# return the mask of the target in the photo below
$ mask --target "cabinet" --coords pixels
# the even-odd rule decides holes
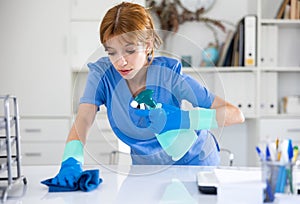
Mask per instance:
[[[118,147],[117,138],[112,131],[107,118],[105,109],[101,106],[101,110],[97,115],[96,117],[93,125],[89,132],[87,142],[85,148],[85,163],[88,164],[109,164],[110,162],[110,157],[112,152],[118,150]]]
[[[0,67],[1,72],[0,79],[0,93],[4,94],[9,93],[18,97],[21,117],[28,116],[43,117],[48,116],[52,117],[63,116],[69,116],[71,108],[70,103],[71,78],[68,59],[69,11],[69,1],[50,0],[46,1],[31,0],[25,1],[15,1],[9,1],[1,2],[0,11],[0,23],[2,27],[2,31],[0,35],[0,40],[1,46],[0,50],[1,54]]]
[[[70,6],[70,1],[51,0],[43,1],[36,0],[20,1],[12,0],[14,1],[2,1],[0,8],[0,23],[3,31],[0,33],[1,53],[0,68],[1,72],[0,77],[0,93],[4,94],[8,93],[17,96],[19,101],[20,118],[21,141],[23,164],[56,164],[60,162],[66,137],[70,128],[71,100],[71,73],[69,67],[69,50],[70,14],[69,10]]]
[[[62,158],[66,137],[68,133],[70,127],[70,123],[69,119],[62,118],[60,119],[56,118],[52,119],[46,118],[37,118],[31,119],[25,118],[27,119],[21,119],[20,123],[22,124],[20,128],[21,139],[22,157],[22,163],[25,165],[34,165],[59,164]]]
[[[260,122],[260,138],[262,142],[264,142],[275,141],[278,136],[280,136],[282,140],[283,139],[292,139],[294,145],[300,145],[300,138],[299,136],[300,132],[300,128],[299,123],[300,125],[300,119],[296,119],[286,118],[287,119],[278,118],[272,119],[274,118],[270,119],[261,119]]]

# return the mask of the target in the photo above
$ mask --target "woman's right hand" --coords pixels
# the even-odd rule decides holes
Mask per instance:
[[[82,169],[82,163],[78,161],[72,157],[71,157],[66,160],[62,162],[60,170],[58,174],[52,179],[51,183],[54,185],[67,187],[74,188],[77,184],[81,174],[83,170]]]

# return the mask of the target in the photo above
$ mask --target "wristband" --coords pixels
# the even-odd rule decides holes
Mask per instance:
[[[83,164],[84,160],[83,145],[80,140],[72,140],[68,142],[65,147],[62,161],[64,161],[71,157],[72,157]]]
[[[218,128],[218,125],[216,119],[216,110],[214,109],[202,109],[198,110],[193,110],[189,111],[190,127],[190,129],[196,130],[209,129]]]

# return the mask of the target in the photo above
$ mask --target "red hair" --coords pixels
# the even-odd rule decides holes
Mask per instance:
[[[123,40],[137,43],[140,42],[145,43],[151,41],[151,52],[148,54],[154,55],[154,48],[158,48],[162,43],[161,39],[155,31],[154,26],[153,20],[148,10],[141,5],[127,2],[123,2],[108,10],[104,17],[100,26],[100,37],[101,43],[105,45],[106,41],[113,37],[122,35]]]

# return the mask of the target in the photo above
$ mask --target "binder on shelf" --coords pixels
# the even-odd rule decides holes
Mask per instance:
[[[298,0],[297,5],[297,17],[296,15],[297,19],[300,19],[300,1]]]
[[[268,36],[267,35],[269,44],[267,45],[268,51],[268,56],[267,60],[268,66],[277,66],[278,64],[277,59],[278,61],[278,26],[276,25],[269,25],[267,28],[268,32],[267,30]]]
[[[278,27],[275,25],[262,25],[261,28],[261,56],[260,60],[261,62],[261,66],[277,66],[278,52]]]
[[[256,106],[255,101],[256,97],[255,84],[255,74],[252,72],[248,72],[250,73],[244,72],[246,73],[242,73],[240,77],[243,82],[245,87],[243,97],[243,105],[244,103],[243,113],[249,117],[255,115]]]
[[[290,0],[290,19],[299,19],[299,11],[298,7],[299,5],[299,1],[297,0]]]
[[[239,28],[238,26],[239,32],[239,53],[238,66],[244,66],[244,19],[242,19],[239,24]]]
[[[242,18],[239,22],[237,26],[234,38],[233,47],[233,52],[231,66],[244,66],[244,18]]]
[[[232,66],[231,62],[232,63],[233,50],[234,40],[234,36],[235,36],[234,34],[230,42],[227,52],[225,53],[225,57],[224,61],[223,66]]]
[[[287,4],[285,8],[284,15],[283,14],[283,19],[290,19],[290,9],[291,9],[289,4]]]
[[[268,66],[267,60],[268,56],[267,58],[268,52],[268,47],[269,43],[267,43],[268,35],[268,25],[262,25],[261,28],[261,49],[260,60],[259,58],[261,66]]]
[[[277,14],[275,18],[277,19],[281,19],[283,18],[285,13],[286,13],[286,7],[290,1],[291,0],[283,0],[281,5],[278,10]]]
[[[224,66],[226,56],[228,51],[230,47],[230,45],[234,36],[234,32],[233,30],[229,30],[227,34],[227,36],[220,52],[220,57],[218,61],[218,66]]]
[[[257,20],[256,16],[252,15],[251,15],[244,17],[244,65],[249,67],[250,66],[255,66],[256,64],[256,36],[257,24]]]
[[[265,116],[276,115],[278,111],[278,95],[277,90],[278,78],[278,74],[275,72],[264,72],[262,73],[261,92],[261,96],[260,107],[261,115]]]
[[[239,31],[237,28],[237,30],[234,37],[233,42],[233,49],[232,53],[231,66],[238,66],[239,62]]]
[[[255,115],[255,80],[255,76],[253,72],[222,72],[215,75],[214,86],[214,92],[218,95],[223,97],[223,98],[236,106],[244,113],[245,117],[250,117]]]

